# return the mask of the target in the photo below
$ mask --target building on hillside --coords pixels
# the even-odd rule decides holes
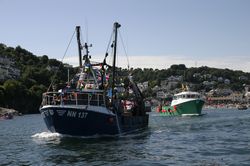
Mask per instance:
[[[223,77],[218,77],[217,81],[223,83],[221,82],[225,82],[224,81]]]
[[[230,89],[226,88],[222,89],[218,88],[214,90],[212,90],[208,93],[212,92],[210,93],[213,93],[214,96],[228,96],[234,92]]]
[[[161,90],[170,91],[176,88],[178,84],[182,82],[183,80],[183,76],[171,76],[166,79],[161,81]]]
[[[248,77],[244,76],[240,76],[239,79],[239,80],[246,81],[248,80]]]
[[[169,81],[166,87],[166,90],[169,91],[171,91],[175,89],[176,87],[177,89],[177,87],[179,83],[179,82],[174,81],[170,81],[170,83]]]
[[[162,80],[160,84],[162,88],[163,87],[166,86],[168,82],[168,80]]]
[[[244,84],[245,91],[245,95],[244,95],[246,98],[248,104],[250,104],[250,94],[249,89],[250,85],[246,85]]]
[[[160,99],[165,99],[166,97],[166,95],[164,91],[159,91],[156,93],[156,97]]]
[[[225,79],[224,82],[225,84],[229,85],[230,84],[230,80],[229,79]]]
[[[245,96],[247,103],[250,104],[250,92],[246,92],[244,96]]]
[[[223,104],[242,103],[246,102],[246,97],[245,99],[244,94],[237,92],[233,93],[229,94],[231,95],[225,96],[213,96],[207,95],[207,100],[208,104]]]
[[[183,80],[183,76],[171,76],[167,78],[168,83],[169,82],[174,82],[172,81],[177,82],[182,82]]]
[[[200,78],[201,76],[201,74],[199,73],[194,73],[193,76],[195,78]]]
[[[209,87],[213,86],[215,83],[214,81],[208,82],[210,81],[203,81],[203,83],[202,84]]]
[[[148,89],[148,81],[142,83],[138,83],[137,85],[141,92],[142,91],[146,91],[144,90]]]
[[[156,86],[152,88],[153,92],[156,92],[160,90],[160,88],[157,84]]]
[[[55,71],[59,70],[59,67],[57,66],[47,66],[47,68],[46,69],[50,71]]]
[[[148,86],[148,81],[144,82],[142,84],[145,90],[146,89],[147,89],[149,85]]]
[[[206,80],[210,80],[212,77],[212,75],[210,74],[205,74],[201,77]]]
[[[246,101],[244,96],[245,95],[239,92],[235,92],[230,95],[232,102],[241,103],[241,102],[245,102]]]

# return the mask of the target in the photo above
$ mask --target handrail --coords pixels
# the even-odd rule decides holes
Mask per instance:
[[[49,105],[88,105],[101,106],[105,106],[105,97],[103,91],[92,91],[93,93],[86,92],[86,91],[74,91],[70,92],[47,92],[43,94],[42,106]],[[100,93],[101,92],[103,93]]]

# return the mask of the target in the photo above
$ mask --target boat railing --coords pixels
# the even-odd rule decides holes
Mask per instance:
[[[105,106],[105,101],[103,93],[95,93],[77,92],[47,92],[43,94],[42,106],[49,105],[88,105],[101,106]]]
[[[198,94],[183,94],[181,95],[176,95],[172,98],[175,99],[199,99],[202,97]]]

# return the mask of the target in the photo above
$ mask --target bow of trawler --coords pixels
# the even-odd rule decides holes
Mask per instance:
[[[52,132],[57,132],[63,134],[79,136],[102,135],[110,135],[119,134],[119,125],[115,114],[106,107],[105,98],[102,90],[86,90],[84,91],[76,91],[48,92],[43,94],[43,102],[40,111],[48,129]]]

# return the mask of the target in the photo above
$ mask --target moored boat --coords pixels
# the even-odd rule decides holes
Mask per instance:
[[[1,120],[13,119],[13,114],[9,113],[7,113],[3,115],[0,114],[0,120],[3,119]]]
[[[106,64],[106,58],[109,54],[106,54],[103,63],[95,64],[91,64],[87,43],[85,43],[83,48],[80,42],[80,27],[76,27],[79,53],[79,73],[76,74],[75,79],[64,88],[58,91],[55,90],[44,93],[40,111],[48,129],[52,132],[56,132],[62,134],[76,136],[110,135],[117,135],[133,131],[137,129],[148,127],[148,115],[145,108],[144,99],[139,89],[130,75],[123,78],[119,78],[120,83],[117,83],[116,53],[117,41],[117,31],[120,26],[116,21],[113,30],[114,33],[112,46],[113,50],[113,66]],[[85,61],[82,66],[82,59],[81,52],[84,47],[86,50],[86,54],[83,58]],[[101,66],[98,70],[95,66]],[[110,75],[112,80],[108,79]]]
[[[161,115],[168,116],[176,115],[189,116],[194,116],[201,115],[202,109],[202,108],[205,102],[204,100],[198,92],[186,91],[179,93],[174,95],[174,96],[170,106],[167,105],[161,106],[157,108],[157,113],[158,111]]]
[[[0,120],[2,120],[13,119],[15,115],[19,115],[18,111],[17,111],[13,109],[11,109],[0,107]]]
[[[240,104],[236,106],[238,110],[247,110],[248,109],[247,105],[243,104]]]

